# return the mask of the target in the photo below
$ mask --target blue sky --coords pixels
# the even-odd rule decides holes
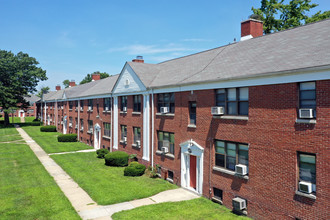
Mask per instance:
[[[56,0],[52,1],[42,0],[19,1],[15,0],[0,0],[0,49],[9,50],[15,53],[22,51],[36,58],[39,62],[41,67],[47,71],[48,80],[39,83],[38,90],[42,86],[49,86],[52,90],[65,79],[74,80],[78,83],[89,73],[96,71],[106,72],[112,75],[119,73],[126,61],[130,61],[138,55],[142,55],[146,63],[158,63],[170,59],[225,45],[232,42],[234,38],[240,40],[240,22],[247,19],[251,13],[251,7],[260,7],[260,0],[198,0],[168,0],[164,1],[146,0],[123,0],[119,1],[109,0]],[[320,5],[312,13],[319,10],[330,10],[330,0],[313,0]]]

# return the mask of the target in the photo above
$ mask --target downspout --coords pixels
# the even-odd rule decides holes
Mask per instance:
[[[152,98],[151,102],[152,106],[151,113],[152,111],[152,119],[151,117],[152,123],[152,137],[151,152],[152,156],[151,154],[151,166],[153,171],[154,167],[154,101],[153,88],[151,91]]]
[[[79,142],[80,140],[80,99],[77,100],[78,104],[78,115],[77,124],[78,122],[77,127],[77,137]]]
[[[44,112],[45,110],[44,117],[44,125],[46,125],[46,121],[47,117],[46,118],[47,110],[46,108],[47,106],[45,101],[45,107]]]
[[[112,98],[112,94],[110,97],[110,121],[111,127],[110,125],[111,131],[110,136],[111,134],[110,141],[110,152],[112,152],[112,147],[113,131],[113,107],[112,102],[113,104]]]

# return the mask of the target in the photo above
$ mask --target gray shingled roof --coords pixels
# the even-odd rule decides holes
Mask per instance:
[[[32,105],[36,102],[40,100],[41,99],[37,96],[33,94],[31,94],[29,95],[24,97],[24,99],[28,102],[29,102],[30,105]]]
[[[145,86],[151,88],[175,85],[191,84],[212,81],[219,81],[237,78],[244,78],[271,73],[275,74],[284,71],[291,71],[299,69],[310,68],[319,66],[330,65],[330,19],[271,34],[232,44],[206,51],[153,65],[141,63],[129,63],[129,64],[145,84]]]
[[[91,96],[92,96],[108,94],[111,94],[111,92],[115,83],[116,82],[119,75],[114,75],[100,80],[94,81],[84,84],[64,89],[57,91],[52,91],[44,95],[44,100],[47,101],[58,99],[62,99],[64,93],[67,99],[86,97]]]

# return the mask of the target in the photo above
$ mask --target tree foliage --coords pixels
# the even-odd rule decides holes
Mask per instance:
[[[92,74],[87,74],[87,75],[80,83],[80,85],[83,84],[87,83],[92,81],[92,75],[95,74],[100,74],[100,78],[103,79],[108,77],[111,76],[107,73],[106,72],[102,73],[98,71],[95,71],[97,72],[93,72]]]
[[[38,96],[40,98],[43,96],[41,95],[48,93],[50,89],[48,86],[43,86],[42,88],[41,86],[40,92],[39,90],[36,96]]]
[[[64,86],[64,88],[68,88],[70,84],[70,80],[67,79],[62,82]]]
[[[310,10],[318,6],[318,4],[312,3],[311,4],[311,0],[292,0],[287,4],[284,3],[284,0],[261,0],[261,8],[252,8],[253,14],[259,15],[264,24],[264,33],[267,34],[275,31],[279,31],[309,23],[325,19],[330,17],[330,11],[323,12],[319,11],[315,14],[309,17],[307,14]]]
[[[35,58],[31,57],[27,54],[22,52],[15,54],[9,51],[4,50],[0,50],[0,105],[5,111],[5,125],[9,124],[8,112],[6,110],[16,107],[19,103],[23,108],[29,106],[24,97],[25,96],[36,91],[36,87],[39,81],[47,80],[46,71],[41,68],[36,66],[39,64]]]

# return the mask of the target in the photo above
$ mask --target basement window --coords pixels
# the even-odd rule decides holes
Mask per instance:
[[[213,189],[214,197],[217,201],[218,200],[223,201],[223,191],[220,189],[214,187]]]

